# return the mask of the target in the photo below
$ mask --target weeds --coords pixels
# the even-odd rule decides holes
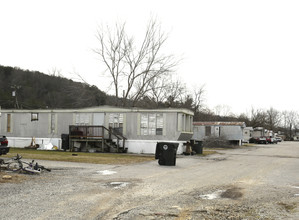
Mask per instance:
[[[154,160],[154,155],[139,155],[127,154],[105,153],[90,153],[76,152],[76,155],[72,152],[56,151],[49,151],[29,149],[17,148],[11,148],[9,153],[3,157],[9,158],[17,154],[22,155],[23,160],[24,159],[47,160],[55,161],[78,162],[84,163],[103,164],[128,164],[137,163]]]

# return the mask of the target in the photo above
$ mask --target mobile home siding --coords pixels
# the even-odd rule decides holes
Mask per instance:
[[[2,114],[0,118],[0,128],[1,134],[13,139],[28,138],[37,138],[60,139],[62,134],[69,134],[69,125],[102,125],[108,128],[112,118],[118,115],[122,119],[117,123],[121,124],[123,134],[127,139],[126,143],[129,148],[134,145],[132,152],[148,152],[152,153],[157,141],[171,141],[183,143],[185,141],[190,140],[193,134],[192,124],[193,120],[193,112],[185,109],[135,109],[137,108],[128,109],[105,106],[99,107],[81,109],[53,110],[48,109],[42,110],[1,110]],[[148,115],[148,129],[150,132],[141,134],[141,118]],[[10,132],[7,132],[7,115],[10,115]],[[138,150],[141,143],[148,143],[143,147],[147,149]],[[34,115],[34,120],[31,119]]]
[[[237,141],[241,143],[243,139],[243,130],[245,127],[245,123],[239,122],[195,122],[193,123],[194,127],[194,133],[192,139],[196,140],[201,141],[209,137],[214,137],[218,138],[219,137],[224,138],[231,141]]]

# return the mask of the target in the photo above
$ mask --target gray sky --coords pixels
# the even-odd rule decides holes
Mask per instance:
[[[126,22],[131,34],[138,36],[142,33],[150,17],[155,16],[161,22],[163,30],[169,33],[169,37],[166,48],[168,52],[183,58],[177,72],[184,82],[191,86],[205,84],[206,92],[206,104],[212,109],[218,105],[226,105],[236,114],[249,112],[252,107],[266,109],[272,107],[280,111],[287,110],[298,111],[297,90],[299,66],[299,1],[293,0],[229,0],[185,1],[165,0],[161,1],[125,0],[96,1],[88,0],[81,1],[71,0],[0,0],[0,64],[48,73],[55,69],[60,70],[63,76],[70,78],[74,76],[74,72],[82,75],[88,83],[96,85],[103,91],[107,91],[105,80],[101,75],[105,68],[100,62],[97,55],[91,50],[97,48],[97,41],[95,36],[98,25],[113,25],[117,22]]]

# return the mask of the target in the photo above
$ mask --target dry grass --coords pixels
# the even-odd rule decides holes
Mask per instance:
[[[292,212],[297,208],[297,204],[295,203],[287,203],[279,202],[278,205],[280,206],[288,212]]]
[[[113,153],[92,153],[76,152],[54,151],[48,151],[31,149],[17,148],[11,148],[9,153],[1,156],[8,158],[18,155],[17,154],[21,155],[23,159],[47,160],[55,161],[78,162],[84,163],[103,164],[129,164],[138,163],[155,160],[154,155],[139,154]],[[215,150],[211,150],[207,149],[208,150],[203,150],[203,154],[198,154],[198,156],[205,156],[217,153]]]
[[[216,154],[218,152],[216,150],[204,149],[202,154],[197,154],[200,156],[207,156],[212,154]]]
[[[154,160],[154,155],[141,155],[127,154],[105,153],[91,153],[75,152],[53,151],[47,151],[31,149],[15,148],[11,148],[9,153],[3,157],[9,158],[17,155],[17,154],[21,155],[23,159],[47,160],[57,161],[76,162],[88,163],[99,164],[128,164],[137,163]]]
[[[15,173],[7,173],[5,172],[0,170],[0,184],[3,183],[21,183],[29,178],[27,177],[29,176],[22,175]],[[3,177],[5,177],[5,176],[9,176],[12,177],[8,179]]]

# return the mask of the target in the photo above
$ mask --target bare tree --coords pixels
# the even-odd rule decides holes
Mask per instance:
[[[130,99],[133,105],[151,90],[151,82],[173,72],[178,63],[172,55],[166,55],[162,53],[162,49],[168,37],[161,31],[161,27],[155,19],[151,19],[148,24],[142,41],[140,45],[137,45],[137,41],[132,37],[128,36],[125,29],[125,24],[119,25],[117,24],[114,32],[108,28],[100,28],[97,33],[97,37],[100,43],[99,48],[95,50],[107,68],[107,72],[111,77],[111,84],[114,88],[116,98],[119,99],[120,91],[123,91],[123,105],[126,105],[126,100]]]
[[[63,77],[63,76],[60,69],[58,69],[55,67],[52,68],[52,69],[48,71],[48,75],[52,76]]]
[[[232,116],[233,116],[233,114],[231,110],[231,107],[229,105],[221,104],[223,105],[219,105],[215,106],[215,114],[221,116],[225,117]]]
[[[252,108],[251,111],[251,118],[250,116],[251,126],[254,127],[265,127],[266,125],[266,121],[267,115],[265,111],[261,109],[256,109]]]
[[[271,107],[270,109],[266,111],[266,118],[267,124],[267,128],[273,131],[273,130],[277,129],[278,126],[281,120],[280,113],[280,112]]]
[[[195,87],[193,90],[193,106],[194,112],[195,114],[201,110],[199,109],[202,109],[204,105],[205,93],[205,85],[201,85],[200,87]]]
[[[246,126],[251,126],[250,118],[249,117],[246,113],[242,113],[237,117],[238,121],[245,122]]]
[[[288,133],[288,137],[291,138],[292,138],[292,130],[297,127],[298,121],[298,113],[294,111],[283,111],[282,113],[283,123],[286,133]]]
[[[167,98],[167,103],[169,107],[176,107],[176,103],[182,103],[185,101],[186,87],[184,83],[179,79],[175,79],[175,80],[169,82],[167,86],[166,88],[165,86],[165,95]]]
[[[156,78],[151,81],[149,85],[150,86],[149,97],[151,97],[151,99],[156,105],[156,107],[159,107],[159,104],[166,101],[167,97],[167,89],[169,81],[168,77],[159,77],[161,78]]]
[[[106,70],[112,78],[111,85],[114,85],[115,95],[118,101],[119,95],[119,86],[121,79],[123,75],[123,71],[125,68],[125,58],[127,49],[126,48],[126,39],[127,37],[125,31],[125,24],[120,25],[116,23],[115,32],[114,34],[109,27],[104,28],[103,26],[98,29],[97,35],[100,45],[99,49],[94,50],[100,57],[102,61],[108,69]]]

